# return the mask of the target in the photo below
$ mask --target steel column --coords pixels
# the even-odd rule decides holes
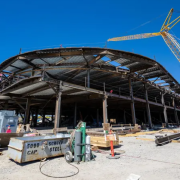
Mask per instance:
[[[146,108],[148,121],[149,127],[152,128],[152,122],[150,108],[148,99],[148,95],[147,86],[148,85],[144,84],[145,95],[146,103]]]
[[[25,113],[24,124],[28,124],[29,120],[30,111],[30,107],[31,99],[29,98],[27,98],[26,106]]]
[[[107,97],[108,96],[104,95],[103,102],[103,123],[108,123],[108,119],[107,108]]]
[[[87,87],[90,88],[90,69],[88,69],[87,72]]]
[[[60,122],[60,115],[61,111],[60,113],[61,109],[61,102],[62,88],[62,82],[60,81],[59,87],[59,91],[57,96],[56,99],[56,103],[55,114],[55,118],[54,127],[55,129],[59,128]]]
[[[132,86],[131,77],[128,78],[129,82],[129,88],[131,100],[131,107],[132,119],[134,126],[136,123],[136,119],[135,108],[134,103],[133,90]]]
[[[179,121],[176,108],[175,99],[173,97],[173,102],[172,102],[174,109],[174,114],[175,120],[179,127]]]
[[[168,126],[168,121],[167,112],[167,108],[165,104],[164,97],[164,95],[162,91],[161,93],[161,100],[163,107],[163,112],[166,125],[167,128]]]
[[[73,127],[75,128],[77,124],[77,103],[75,103],[74,106],[74,120]]]

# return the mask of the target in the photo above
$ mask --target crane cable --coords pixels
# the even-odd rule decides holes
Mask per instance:
[[[128,31],[125,32],[127,33],[134,30],[139,28],[149,23],[154,21],[162,16],[166,14],[167,13],[165,13],[161,14],[161,15],[154,18],[136,27]]]
[[[165,13],[161,14],[161,15],[154,18],[136,27],[128,31],[125,32],[127,33],[136,29],[138,29],[138,28],[143,26],[161,17],[165,15],[167,13]],[[180,11],[178,10],[174,10],[174,12],[179,13],[180,13]]]
[[[136,27],[124,32],[125,33],[127,33],[137,29],[145,25],[150,23],[150,22],[154,21],[159,18],[165,15],[167,13],[164,13],[160,15],[142,24]],[[120,34],[119,36],[121,36]]]

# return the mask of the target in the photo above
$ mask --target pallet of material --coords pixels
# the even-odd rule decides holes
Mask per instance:
[[[110,147],[110,141],[105,141],[105,137],[103,136],[90,136],[91,138],[91,145],[101,147]],[[115,146],[119,145],[119,138],[117,135],[116,138],[118,140],[114,141],[113,142],[114,147]]]

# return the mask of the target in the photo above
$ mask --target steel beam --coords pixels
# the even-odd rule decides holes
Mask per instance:
[[[156,145],[162,145],[170,142],[174,139],[179,139],[180,137],[180,133],[177,133],[175,134],[170,135],[166,136],[157,138],[159,137],[157,137],[155,141]]]
[[[148,97],[147,85],[145,83],[144,85],[145,95],[146,103],[146,107],[148,122],[150,130],[152,127],[152,122],[150,108],[149,104]]]
[[[132,117],[132,121],[135,126],[136,122],[136,118],[135,109],[134,103],[133,90],[132,86],[131,77],[128,78],[129,82],[129,87],[130,93],[131,103],[131,107]]]

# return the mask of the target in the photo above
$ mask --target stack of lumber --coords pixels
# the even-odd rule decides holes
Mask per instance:
[[[101,136],[91,136],[91,145],[101,147],[110,147],[110,141],[105,141],[105,137]],[[116,141],[113,141],[113,145],[115,146],[119,145],[119,136]]]
[[[103,132],[85,131],[87,132],[85,133],[91,137],[91,145],[99,147],[110,147],[110,141],[105,141],[105,137]],[[113,141],[113,145],[115,146],[119,145],[119,138],[117,134],[116,135],[116,139],[117,140]]]

